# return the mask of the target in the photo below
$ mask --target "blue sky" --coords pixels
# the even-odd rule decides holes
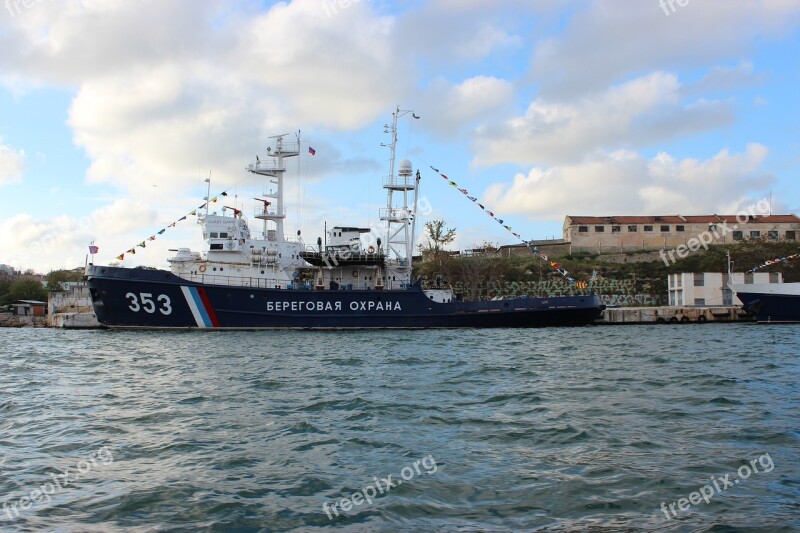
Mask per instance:
[[[800,78],[800,3],[785,0],[694,0],[673,10],[655,0],[616,2],[593,0],[419,0],[414,2],[314,0],[258,2],[120,0],[34,1],[27,7],[13,0],[0,7],[0,199],[0,263],[41,271],[81,265],[90,240],[101,247],[97,262],[107,262],[200,204],[209,173],[215,190],[231,189],[230,200],[250,214],[261,187],[243,168],[258,154],[265,156],[268,135],[298,131],[318,152],[292,163],[287,180],[288,233],[300,229],[309,244],[322,234],[323,224],[369,225],[386,197],[380,185],[387,168],[384,128],[396,104],[423,117],[401,119],[399,152],[423,172],[421,193],[432,208],[426,219],[441,218],[458,231],[457,249],[487,242],[506,245],[517,240],[429,169],[432,164],[468,190],[525,238],[560,237],[564,215],[683,214],[733,213],[772,194],[774,212],[795,213],[800,207],[800,115],[796,101]],[[188,219],[124,262],[165,267],[170,248],[201,246],[199,228]]]

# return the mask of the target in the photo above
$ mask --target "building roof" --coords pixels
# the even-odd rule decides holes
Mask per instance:
[[[47,305],[47,302],[32,300],[20,300],[15,304],[12,305]]]
[[[737,224],[737,215],[715,215],[684,216],[678,215],[647,216],[567,216],[565,222],[573,225],[578,224],[667,224],[720,223],[725,222]],[[750,223],[800,223],[800,217],[793,214],[786,215],[756,215],[750,216]]]

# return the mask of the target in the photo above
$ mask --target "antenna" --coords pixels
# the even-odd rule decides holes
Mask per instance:
[[[211,170],[209,170],[209,177],[205,180],[207,184],[207,194],[205,198],[204,197],[205,202],[206,212],[206,218],[208,215],[210,199],[210,196]]]

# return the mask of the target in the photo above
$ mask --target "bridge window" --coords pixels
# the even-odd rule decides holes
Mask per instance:
[[[218,236],[219,236],[217,232],[211,232],[210,234],[210,238],[218,238]]]

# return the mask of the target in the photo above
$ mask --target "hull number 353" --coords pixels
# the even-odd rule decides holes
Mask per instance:
[[[135,293],[129,292],[125,296],[130,302],[128,307],[134,312],[139,312],[142,310],[150,314],[155,313],[157,309],[162,315],[170,315],[172,312],[171,301],[169,296],[162,294],[157,296],[154,302],[152,293],[141,293],[137,296]]]

